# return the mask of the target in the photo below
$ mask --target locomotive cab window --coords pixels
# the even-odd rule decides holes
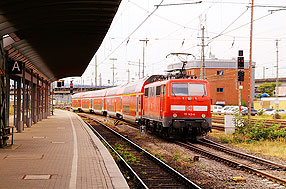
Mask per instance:
[[[205,96],[206,94],[206,85],[203,83],[172,83],[171,88],[171,95],[174,96]]]
[[[150,88],[145,88],[144,92],[144,96],[147,97],[148,97],[149,89]]]
[[[160,96],[161,90],[161,86],[157,86],[156,89],[156,96]]]

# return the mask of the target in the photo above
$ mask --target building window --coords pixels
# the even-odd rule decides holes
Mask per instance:
[[[224,71],[217,71],[217,75],[224,75]]]
[[[223,92],[223,88],[217,88],[217,92]]]

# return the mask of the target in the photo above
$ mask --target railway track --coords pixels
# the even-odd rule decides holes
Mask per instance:
[[[212,123],[212,129],[215,129],[221,131],[225,131],[225,129],[224,125],[221,125]]]
[[[261,170],[265,170],[265,168],[254,168],[254,166],[239,162],[239,161],[232,160],[231,158],[227,158],[212,152],[213,150],[206,149],[202,147],[200,147],[200,144],[194,144],[189,142],[183,143],[185,142],[175,142],[179,145],[182,146],[202,155],[220,162],[222,162],[229,166],[246,171],[247,172],[260,176],[264,177],[268,179],[276,182],[285,186],[286,186],[286,180],[273,175]],[[235,153],[234,150],[227,149],[213,143],[209,142],[203,142],[203,144],[209,143],[208,144],[208,146],[214,146],[209,148],[217,149],[219,148],[222,151],[224,151],[238,157],[245,159],[252,159],[249,161],[251,161],[268,166],[272,168],[278,169],[285,170],[285,166],[284,165],[280,165],[269,161],[254,157],[255,156],[251,157],[250,155],[246,156],[245,157],[243,153],[237,152],[239,153]]]
[[[194,183],[166,164],[162,161],[151,154],[134,143],[102,123],[90,118],[86,117],[84,117],[93,123],[87,123],[94,133],[106,143],[113,152],[119,157],[121,162],[136,181],[136,185],[135,188],[194,188],[201,188]]]
[[[265,170],[286,171],[286,165],[282,165],[277,163],[266,160],[240,152],[238,152],[232,149],[219,144],[214,142],[207,139],[202,139],[204,140],[199,141],[199,145],[202,145],[228,154],[228,155],[233,156],[253,162],[253,165],[248,165],[252,163],[243,163],[240,161],[231,160],[234,158],[226,158],[216,154],[212,153],[213,150],[206,150],[196,145],[198,145],[198,144],[176,142],[180,145],[198,153],[215,160],[218,161],[222,162],[232,167],[233,167],[264,177],[268,179],[276,182],[285,186],[286,186],[286,180],[278,177],[272,174],[270,174],[264,171]],[[254,164],[258,164],[262,166],[263,167],[258,166]]]
[[[256,163],[267,166],[272,169],[280,170],[282,171],[286,171],[286,165],[279,164],[271,161],[260,158],[244,153],[237,151],[234,150],[218,143],[212,141],[204,138],[199,141],[199,143],[203,145],[220,151],[231,155],[237,157],[251,161],[255,163]]]
[[[280,127],[279,128],[281,129],[286,127],[286,121],[284,120],[271,119],[267,120],[260,119],[254,118],[251,119],[251,123],[253,126],[256,122],[260,121],[264,121],[264,125],[267,127],[271,127],[274,124],[280,124]],[[213,116],[212,119],[212,123],[217,126],[219,127],[218,123],[219,124],[224,124],[224,117],[222,116]],[[247,120],[246,118],[245,120]]]

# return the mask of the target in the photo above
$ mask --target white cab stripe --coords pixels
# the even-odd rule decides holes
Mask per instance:
[[[193,111],[208,111],[208,107],[206,106],[193,106]]]
[[[171,105],[171,111],[185,111],[186,109],[187,108],[183,105]]]

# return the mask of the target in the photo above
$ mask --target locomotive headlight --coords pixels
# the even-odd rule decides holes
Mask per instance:
[[[177,117],[177,114],[175,113],[174,112],[173,117]]]
[[[202,118],[205,118],[205,114],[202,114]]]
[[[193,99],[190,97],[188,97],[188,101],[191,101]]]

